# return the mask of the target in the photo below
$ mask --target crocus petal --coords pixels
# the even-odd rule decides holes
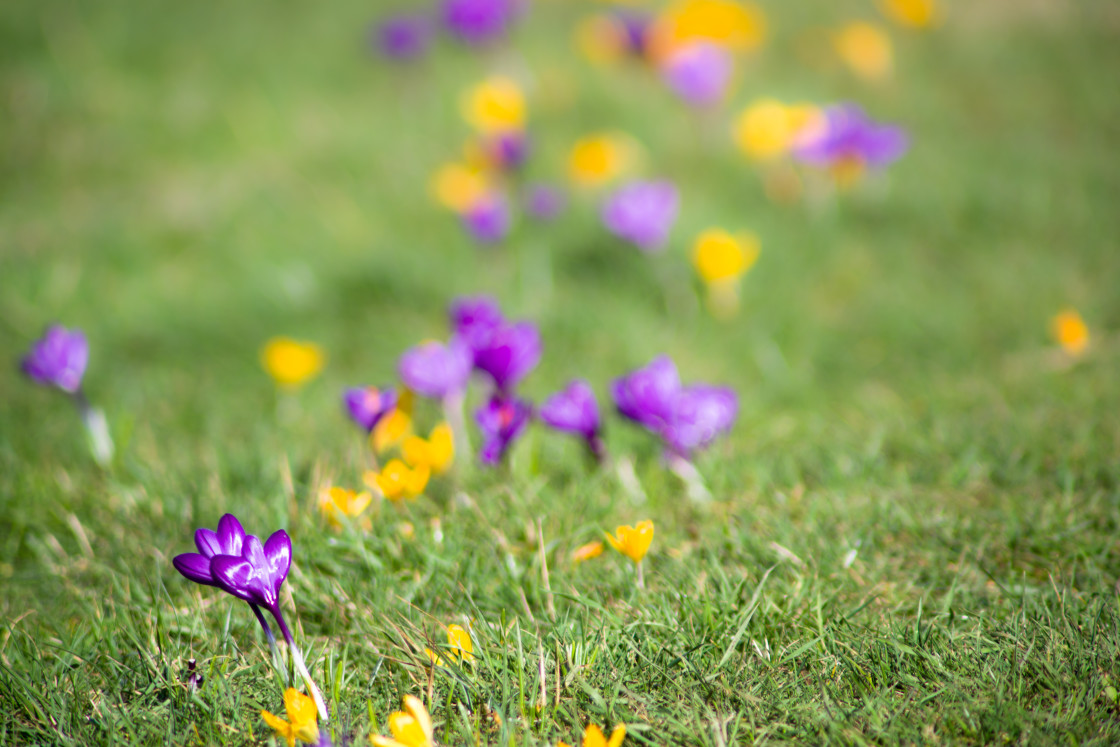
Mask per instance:
[[[239,555],[242,551],[246,534],[240,522],[234,515],[227,513],[220,518],[217,529],[217,535],[221,548],[221,554],[234,555]]]
[[[183,576],[197,583],[210,586],[216,586],[217,584],[211,574],[211,559],[201,554],[195,553],[184,553],[173,558],[173,565]]]
[[[290,538],[286,531],[278,530],[269,537],[264,546],[264,553],[267,557],[268,567],[277,588],[282,584],[288,574],[292,558],[292,546]]]
[[[207,558],[213,557],[214,555],[223,554],[223,549],[217,533],[213,530],[206,528],[199,528],[195,534],[195,543],[200,553]]]
[[[243,558],[229,555],[217,555],[210,560],[210,572],[217,585],[228,593],[242,600],[260,604],[263,600],[250,591],[249,587],[254,575],[254,569],[253,564]]]

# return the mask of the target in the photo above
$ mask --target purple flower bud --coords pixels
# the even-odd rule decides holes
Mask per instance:
[[[884,167],[901,157],[909,148],[909,140],[904,130],[898,126],[880,125],[870,120],[862,109],[856,104],[840,104],[824,109],[823,119],[819,126],[809,131],[802,141],[793,150],[793,155],[803,162],[817,166],[828,166],[847,160],[854,160],[872,167]]]
[[[651,16],[647,12],[634,10],[619,9],[614,13],[614,17],[624,32],[624,38],[627,51],[631,56],[638,57],[644,56],[646,50],[647,38],[652,22]]]
[[[578,435],[588,439],[594,438],[599,432],[601,425],[599,410],[593,390],[586,380],[574,380],[565,389],[550,396],[541,405],[539,413],[541,420],[554,429]]]
[[[734,69],[733,59],[727,50],[714,44],[701,42],[687,46],[674,53],[667,62],[663,70],[663,77],[672,90],[688,104],[699,107],[708,107],[719,103],[726,95]]]
[[[433,341],[423,343],[406,351],[399,360],[398,371],[401,379],[408,388],[423,396],[441,398],[464,391],[468,382],[473,364],[472,351],[467,343],[454,337],[447,345]]]
[[[681,390],[675,400],[671,419],[662,434],[669,449],[680,456],[687,458],[696,450],[707,446],[718,436],[731,428],[738,413],[738,397],[730,388],[705,385],[692,385]]]
[[[257,537],[250,535],[246,536],[241,555],[215,555],[211,560],[211,573],[218,586],[235,597],[274,610],[279,610],[279,591],[288,574],[292,558],[292,547],[290,538],[284,530],[278,530],[271,535],[263,546]]]
[[[491,297],[485,296],[459,298],[453,301],[449,311],[450,319],[454,334],[468,344],[474,352],[486,344],[495,329],[503,325],[505,321],[498,303]]]
[[[25,374],[37,383],[56,387],[68,393],[75,393],[80,389],[83,375],[87,365],[89,351],[87,339],[80,330],[68,330],[60,325],[52,325],[46,331],[42,338],[36,341],[22,361],[21,366]]]
[[[422,56],[428,50],[433,30],[433,23],[427,16],[403,14],[386,19],[375,28],[371,35],[371,42],[385,58],[401,61],[412,60]]]
[[[540,334],[535,325],[529,322],[520,322],[512,324],[504,324],[494,329],[487,340],[476,349],[474,359],[475,367],[491,375],[499,391],[508,392],[530,371],[539,363],[542,353]]]
[[[379,389],[373,386],[352,388],[345,390],[343,397],[343,402],[346,410],[353,421],[367,432],[371,432],[380,420],[395,408],[398,399],[397,392],[392,388]]]
[[[499,242],[507,236],[511,227],[511,216],[509,206],[504,197],[496,194],[492,194],[477,201],[461,216],[465,228],[478,243],[491,244]]]
[[[485,44],[505,35],[515,13],[515,3],[511,0],[444,0],[442,7],[443,22],[449,31],[460,40],[473,45]]]
[[[646,366],[617,379],[612,383],[611,391],[617,410],[621,415],[660,434],[672,420],[676,399],[682,387],[675,364],[668,356],[663,355],[656,358]]]
[[[676,187],[669,181],[662,180],[649,182],[637,181],[623,186],[610,196],[602,211],[602,220],[609,231],[615,235],[634,244],[639,249],[646,252],[655,252],[661,250],[676,219],[679,205],[679,196]]]
[[[480,452],[480,459],[484,464],[491,465],[499,463],[511,444],[522,432],[532,416],[532,406],[528,401],[496,395],[490,399],[488,403],[475,412],[475,417],[483,435],[483,443]]]
[[[555,218],[562,212],[566,205],[565,194],[558,188],[547,184],[539,183],[530,186],[524,196],[524,206],[528,215],[540,221],[549,221]]]

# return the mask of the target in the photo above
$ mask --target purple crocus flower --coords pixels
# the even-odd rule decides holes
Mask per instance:
[[[655,358],[646,366],[617,379],[611,384],[611,393],[618,411],[622,416],[660,434],[673,418],[676,400],[682,388],[676,366],[668,356],[663,355]]]
[[[499,195],[494,194],[480,199],[463,213],[462,218],[463,224],[474,239],[483,244],[491,244],[499,242],[507,236],[511,227],[511,214],[507,201]]]
[[[705,385],[692,385],[680,390],[675,400],[670,421],[661,434],[671,452],[686,459],[696,450],[707,446],[718,436],[730,429],[738,413],[738,397],[730,388]]]
[[[524,195],[524,207],[527,214],[540,221],[549,221],[554,219],[562,212],[566,205],[565,194],[557,187],[542,183],[530,185]]]
[[[398,398],[397,392],[392,388],[380,389],[374,386],[349,388],[344,392],[343,401],[346,411],[354,422],[368,432],[372,432],[378,422],[395,408]]]
[[[821,123],[807,134],[792,152],[795,157],[803,162],[816,166],[828,166],[847,161],[855,161],[875,168],[884,167],[901,157],[909,147],[909,139],[904,130],[896,126],[878,124],[872,121],[857,104],[846,103],[832,106],[824,109]]]
[[[490,42],[504,35],[513,18],[516,8],[513,0],[444,0],[442,7],[442,18],[445,26],[456,37],[469,44],[478,45]]]
[[[22,361],[21,366],[25,374],[37,383],[56,387],[68,393],[75,394],[80,390],[83,376],[88,362],[89,350],[88,342],[84,334],[79,330],[69,330],[59,325],[51,325],[42,337],[33,344],[29,352]]]
[[[179,554],[173,558],[173,565],[183,576],[201,585],[220,587],[220,583],[213,577],[211,563],[214,556],[241,556],[246,538],[246,533],[237,518],[231,514],[225,514],[220,519],[216,531],[200,527],[195,534],[195,544],[200,552]],[[250,601],[250,607],[265,633],[271,647],[275,648],[275,637],[258,604]]]
[[[619,237],[632,243],[643,252],[655,252],[661,250],[676,219],[679,205],[679,196],[676,188],[670,181],[660,180],[656,181],[636,181],[621,187],[608,199],[602,211],[602,220],[609,231]]]
[[[499,463],[511,444],[522,432],[532,416],[532,406],[528,401],[516,398],[495,395],[475,413],[476,421],[482,431],[484,439],[479,459],[485,464],[492,465]]]
[[[472,350],[476,351],[485,345],[494,331],[506,322],[496,300],[489,296],[459,297],[450,306],[449,313],[451,324],[455,335],[466,342]]]
[[[494,329],[485,343],[476,348],[474,359],[474,367],[491,375],[500,392],[508,392],[530,371],[539,363],[542,353],[540,334],[535,325],[529,322],[519,322],[511,324],[504,324]]]
[[[384,58],[400,61],[413,60],[423,55],[428,49],[434,28],[431,19],[422,15],[404,14],[387,18],[375,27],[371,35],[371,41]]]
[[[688,104],[699,107],[709,107],[719,103],[726,95],[734,70],[734,62],[728,50],[714,44],[702,42],[684,47],[671,56],[663,69],[663,77],[671,89]]]
[[[405,386],[423,396],[442,399],[462,392],[468,383],[473,363],[473,356],[470,345],[454,336],[447,344],[431,341],[423,343],[406,351],[398,361],[398,372]]]
[[[601,422],[598,405],[592,387],[584,380],[573,380],[565,389],[550,396],[542,403],[539,413],[541,420],[554,429],[580,436],[586,440],[589,450],[601,462],[604,456],[602,440],[600,436]]]

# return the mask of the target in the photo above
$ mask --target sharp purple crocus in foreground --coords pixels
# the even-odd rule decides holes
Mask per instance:
[[[681,388],[680,378],[675,364],[668,356],[663,355],[655,358],[646,366],[616,379],[611,386],[611,394],[620,415],[659,433],[671,420],[676,398]]]
[[[70,394],[75,394],[80,390],[83,376],[88,363],[89,351],[88,341],[80,330],[69,330],[59,325],[52,325],[46,331],[42,338],[36,341],[22,361],[21,367],[25,374],[37,383],[58,388]]]
[[[901,127],[874,123],[858,105],[848,103],[828,107],[823,111],[821,121],[804,136],[793,151],[793,155],[802,162],[817,166],[829,166],[848,161],[856,162],[874,168],[884,167],[901,157],[909,147],[909,138]]]
[[[598,406],[593,390],[586,380],[574,380],[565,389],[552,395],[543,402],[539,411],[540,419],[554,429],[580,436],[586,441],[589,450],[597,460],[602,461],[605,455],[601,435],[601,420]]]
[[[442,19],[445,26],[452,35],[469,44],[478,45],[489,43],[505,36],[517,9],[515,0],[444,0],[442,7]]]
[[[423,343],[406,351],[398,361],[398,372],[405,385],[411,390],[423,396],[440,399],[462,393],[468,383],[473,363],[473,355],[470,347],[464,340],[454,337],[446,344],[433,341]]]
[[[688,104],[699,107],[709,107],[720,103],[727,93],[734,69],[733,59],[727,50],[714,44],[701,42],[684,47],[673,54],[665,64],[663,71],[663,77],[671,89]]]
[[[391,388],[380,389],[374,386],[349,388],[344,392],[343,401],[346,412],[355,423],[368,432],[372,431],[380,420],[394,409],[398,399],[397,392]]]
[[[476,368],[489,374],[500,392],[509,392],[528,373],[539,363],[542,353],[540,334],[535,325],[529,322],[518,322],[502,325],[494,329],[486,340],[475,349],[474,364]]]
[[[432,20],[428,16],[403,14],[383,20],[372,32],[372,43],[384,58],[400,61],[413,60],[422,56],[428,49],[434,28]]]
[[[484,197],[476,202],[463,213],[462,218],[463,224],[471,236],[478,242],[482,244],[493,244],[502,241],[509,233],[511,226],[511,214],[509,206],[505,198],[497,194],[492,194]]]
[[[609,197],[602,211],[602,220],[611,233],[633,244],[642,251],[655,252],[663,249],[671,229],[676,219],[679,207],[679,195],[675,186],[667,180],[652,181],[636,181],[622,187]]]
[[[523,197],[524,209],[529,216],[539,221],[545,222],[553,220],[562,213],[566,205],[566,198],[564,192],[557,187],[542,183],[536,183],[528,187]]]
[[[482,407],[476,411],[475,417],[483,436],[483,443],[479,454],[482,462],[488,465],[494,465],[500,462],[511,445],[523,431],[532,416],[532,406],[528,401],[512,397],[495,395]]]
[[[276,621],[292,654],[294,664],[303,677],[324,721],[329,717],[322,696],[310,675],[300,650],[283,616],[279,596],[280,589],[287,577],[292,561],[292,546],[290,538],[284,530],[275,531],[263,545],[256,536],[247,534],[235,516],[226,513],[219,521],[217,532],[201,527],[195,534],[195,544],[200,552],[179,554],[173,560],[174,567],[188,579],[204,585],[216,586],[238,599],[248,602],[264,630],[275,655],[275,640],[260,608],[266,608]]]

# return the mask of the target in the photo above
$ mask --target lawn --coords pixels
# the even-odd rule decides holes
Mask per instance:
[[[577,745],[587,724],[627,725],[626,744],[1120,744],[1120,202],[1120,12],[1106,0],[943,2],[944,23],[922,31],[893,26],[870,0],[767,2],[768,39],[743,61],[724,109],[695,113],[640,64],[593,65],[575,49],[574,28],[605,3],[537,0],[504,46],[480,51],[442,40],[418,63],[388,63],[367,44],[369,24],[393,10],[390,3],[15,1],[0,10],[0,744],[281,744],[259,712],[281,713],[288,672],[276,672],[261,630],[243,602],[180,577],[171,558],[193,550],[193,533],[232,511],[254,535],[287,530],[295,558],[280,599],[329,706],[333,744],[367,744],[408,694],[424,699],[441,744]],[[596,468],[575,439],[533,424],[502,465],[486,469],[464,454],[416,500],[373,500],[368,531],[355,521],[335,532],[317,507],[324,486],[361,487],[369,448],[339,406],[344,387],[395,382],[399,355],[422,340],[448,338],[448,303],[478,293],[495,296],[506,315],[538,324],[545,353],[519,390],[537,403],[576,376],[590,380],[605,411],[608,464]],[[519,217],[502,245],[480,248],[430,195],[430,175],[462,152],[461,92],[497,71],[524,83],[533,148],[525,178],[565,184],[570,144],[592,131],[624,131],[642,145],[641,174],[671,179],[680,190],[680,214],[664,252],[647,257],[603,230],[596,197],[573,192],[565,213],[551,224]],[[736,113],[760,96],[822,104],[850,100],[910,133],[910,151],[854,189],[775,202],[728,132]],[[694,460],[712,499],[693,501],[650,435],[609,411],[609,382],[666,353],[687,380],[732,386],[740,400],[735,428]],[[20,373],[18,360],[51,322],[83,329],[92,349],[84,390],[107,415],[118,453],[104,469],[92,460],[71,402]],[[712,225],[754,231],[762,247],[732,320],[709,315],[688,257],[693,236]],[[855,18],[881,24],[894,43],[894,74],[869,83],[837,63],[826,31]],[[260,366],[260,346],[277,334],[318,343],[328,356],[324,372],[296,391],[279,391]],[[638,587],[634,564],[614,550],[576,564],[575,549],[645,518],[657,527]],[[1072,307],[1089,325],[1089,350],[1070,356],[1050,337],[1051,318]],[[471,629],[474,663],[457,660],[445,640],[452,623]],[[438,420],[437,406],[420,400],[414,416],[423,433]],[[467,410],[483,404],[485,387],[473,383]],[[188,682],[189,659],[205,680]]]

